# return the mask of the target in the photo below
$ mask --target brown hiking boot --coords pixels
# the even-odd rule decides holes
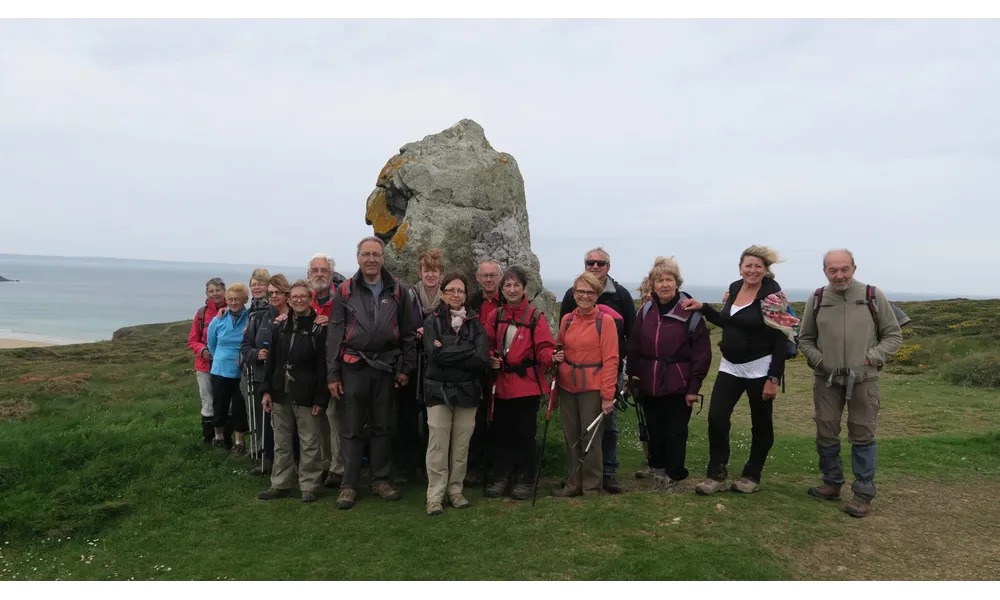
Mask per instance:
[[[242,443],[238,443],[240,444],[235,444],[232,450],[232,454],[237,457],[247,456],[247,452],[246,445]]]
[[[717,492],[725,491],[729,486],[725,480],[718,480],[710,478],[706,478],[703,482],[696,485],[695,490],[696,494],[701,495],[711,495]]]
[[[750,494],[759,491],[759,484],[748,477],[741,477],[731,485],[731,490],[743,494]]]
[[[290,490],[286,489],[280,489],[270,488],[258,494],[258,498],[262,500],[271,500],[288,497],[290,494]]]
[[[838,485],[827,483],[823,483],[821,486],[811,487],[807,490],[809,495],[816,498],[833,501],[839,501],[841,498],[841,492],[842,484]]]
[[[564,487],[551,491],[549,495],[556,498],[562,498],[579,497],[583,496],[583,490],[572,490],[566,486]]]
[[[634,475],[635,479],[643,479],[651,477],[654,475],[654,470],[650,468],[646,462],[644,462],[641,468],[636,471]]]
[[[426,511],[428,516],[439,516],[444,514],[444,510],[441,502],[436,501],[432,501],[427,503],[426,507]]]
[[[457,509],[464,509],[470,507],[470,502],[466,499],[462,493],[455,493],[449,495],[449,501],[452,506]]]
[[[845,504],[843,510],[852,517],[859,518],[863,518],[869,513],[871,505],[871,499],[862,497],[855,494],[850,502]]]
[[[342,488],[336,501],[336,505],[338,509],[351,509],[356,504],[357,496],[355,489],[351,488]]]
[[[388,483],[383,481],[380,481],[375,483],[372,487],[373,492],[386,501],[396,501],[402,498],[402,493],[394,489]]]
[[[303,491],[301,494],[301,503],[310,503],[315,502],[318,498],[316,492],[310,491]]]

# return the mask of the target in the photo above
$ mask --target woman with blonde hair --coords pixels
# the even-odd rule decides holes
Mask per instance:
[[[249,291],[243,283],[235,283],[227,289],[225,295],[228,310],[226,315],[212,320],[208,330],[207,346],[213,358],[211,372],[215,437],[212,444],[217,447],[228,447],[227,429],[235,432],[236,442],[232,452],[238,456],[246,455],[243,437],[249,429],[247,410],[240,386],[239,352],[244,330],[248,323],[248,312],[245,308],[249,298]]]
[[[788,339],[798,320],[787,312],[788,300],[775,280],[771,266],[781,261],[776,251],[765,246],[754,245],[743,251],[739,261],[740,278],[730,285],[721,312],[692,298],[683,302],[683,309],[703,312],[705,318],[724,330],[719,346],[723,356],[711,396],[708,419],[710,455],[706,479],[695,487],[697,494],[708,495],[727,489],[727,466],[730,456],[730,438],[731,416],[737,402],[746,393],[750,406],[752,426],[752,439],[749,457],[738,480],[732,483],[731,490],[741,493],[752,493],[758,491],[765,462],[774,440],[773,421],[773,402],[778,392],[778,384],[784,373]]]
[[[581,438],[601,440],[603,435],[603,419],[597,419],[601,414],[608,415],[613,410],[618,379],[619,341],[617,322],[622,316],[608,306],[598,306],[597,300],[604,288],[594,274],[585,271],[574,280],[572,291],[577,307],[562,318],[557,340],[557,351],[552,354],[552,362],[558,366],[557,379],[559,403],[566,447],[568,476],[565,487],[550,493],[555,497],[574,497],[588,493],[599,494],[603,489],[603,461],[602,444],[591,445],[590,450],[584,455],[586,444],[580,442]],[[587,429],[596,419],[597,425],[587,434]]]

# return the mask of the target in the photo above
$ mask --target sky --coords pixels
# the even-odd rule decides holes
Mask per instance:
[[[493,147],[516,157],[525,183],[533,249],[540,259],[543,278],[569,279],[581,271],[584,251],[601,244],[612,254],[612,277],[638,282],[658,255],[676,256],[688,284],[722,284],[737,278],[739,253],[752,243],[773,246],[786,260],[774,268],[783,287],[808,290],[824,283],[821,262],[825,250],[847,246],[856,254],[859,279],[895,291],[998,296],[1000,165],[1000,23],[995,21],[645,20],[434,20],[214,21],[0,21],[0,253],[296,265],[320,250],[334,255],[342,272],[354,271],[354,246],[372,229],[364,223],[365,202],[383,165],[401,146],[469,118],[482,125]]]

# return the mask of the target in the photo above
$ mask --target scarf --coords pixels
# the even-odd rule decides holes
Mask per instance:
[[[450,311],[451,317],[451,325],[455,332],[457,334],[465,321],[467,313],[466,308],[463,307],[462,309]]]
[[[422,316],[426,317],[436,311],[441,301],[441,294],[439,290],[436,290],[433,298],[429,298],[426,292],[426,288],[421,282],[416,287],[421,306]]]
[[[794,328],[799,325],[799,319],[788,312],[788,302],[785,294],[782,290],[764,298],[761,302],[761,309],[765,324],[770,327],[780,330],[787,336],[789,340],[794,342],[795,338],[795,332]]]
[[[271,305],[267,297],[262,297],[260,298],[252,298],[250,303],[249,312],[252,314],[262,310],[266,310]]]

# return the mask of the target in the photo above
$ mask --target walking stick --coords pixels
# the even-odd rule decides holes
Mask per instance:
[[[534,481],[532,501],[532,506],[534,506],[537,499],[537,494],[540,477],[544,461],[544,456],[546,448],[547,434],[557,391],[556,382],[557,377],[553,376],[543,432],[542,445]]]
[[[586,455],[588,454],[596,436],[598,426],[602,421],[606,414],[602,410],[594,421],[590,424],[573,445],[573,446],[577,446],[581,443],[588,433],[593,432],[589,441],[583,451],[574,470],[570,474],[568,479],[575,475],[577,471],[582,469]]]

